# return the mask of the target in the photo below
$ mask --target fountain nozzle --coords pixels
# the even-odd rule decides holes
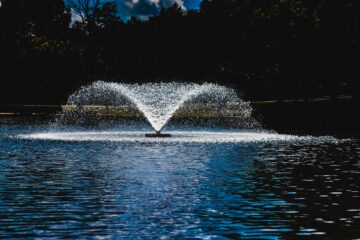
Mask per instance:
[[[145,137],[154,138],[164,138],[171,137],[171,134],[165,134],[161,133],[161,130],[157,131],[156,130],[155,134],[151,133],[153,134],[145,134]]]

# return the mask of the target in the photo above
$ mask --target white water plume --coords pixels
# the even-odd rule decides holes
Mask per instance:
[[[68,105],[77,105],[75,106],[92,105],[121,106],[135,106],[144,115],[155,131],[161,131],[164,126],[174,114],[178,110],[185,105],[196,102],[204,105],[209,104],[216,105],[218,109],[232,103],[236,103],[241,113],[247,116],[251,116],[251,107],[240,99],[237,95],[234,90],[226,87],[207,83],[203,84],[185,83],[157,83],[135,84],[109,83],[110,82],[97,81],[90,85],[83,87],[69,97]]]

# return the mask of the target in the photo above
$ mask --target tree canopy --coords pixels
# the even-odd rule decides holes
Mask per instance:
[[[146,20],[133,17],[127,20],[120,19],[115,1],[84,0],[2,0],[0,10],[0,47],[1,51],[0,64],[3,86],[1,96],[1,103],[31,102],[38,103],[63,103],[70,92],[82,85],[98,79],[125,82],[141,82],[158,80],[167,81],[177,80],[186,81],[211,81],[235,87],[249,99],[286,98],[305,98],[323,95],[359,94],[360,61],[359,42],[360,5],[356,0],[207,0],[202,2],[199,10],[186,10],[176,5],[162,9],[158,14]],[[80,16],[81,21],[72,22],[73,15]]]

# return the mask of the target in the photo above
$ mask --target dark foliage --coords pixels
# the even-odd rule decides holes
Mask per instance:
[[[159,80],[210,81],[235,87],[249,99],[267,99],[306,98],[326,95],[353,94],[358,97],[360,72],[360,18],[360,4],[357,0],[203,0],[199,11],[184,11],[176,5],[162,10],[158,15],[151,17],[145,22],[134,17],[125,22],[118,17],[115,2],[102,2],[84,12],[83,21],[71,24],[71,11],[62,0],[2,0],[0,10],[0,37],[1,103],[63,103],[68,95],[80,86],[98,79],[126,82],[141,82]]]

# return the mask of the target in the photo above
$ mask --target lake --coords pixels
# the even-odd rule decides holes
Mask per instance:
[[[57,238],[178,239],[350,239],[360,238],[360,142],[358,138],[323,137],[319,138],[259,139],[255,141],[166,141],[142,141],[139,135],[134,141],[116,141],[117,135],[112,135],[112,140],[80,138],[76,134],[67,139],[36,138],[34,133],[48,133],[50,126],[42,121],[2,119],[0,134],[0,238]],[[120,134],[126,123],[118,127],[111,126],[101,127],[102,131],[115,131]],[[94,130],[72,127],[58,130],[76,133]],[[135,130],[148,131],[147,125],[137,124]],[[196,128],[196,134],[207,133],[211,130]],[[229,133],[223,129],[210,129],[216,133]],[[182,129],[182,134],[193,131],[193,128]],[[177,126],[169,126],[170,132]],[[194,137],[185,135],[181,139]]]

